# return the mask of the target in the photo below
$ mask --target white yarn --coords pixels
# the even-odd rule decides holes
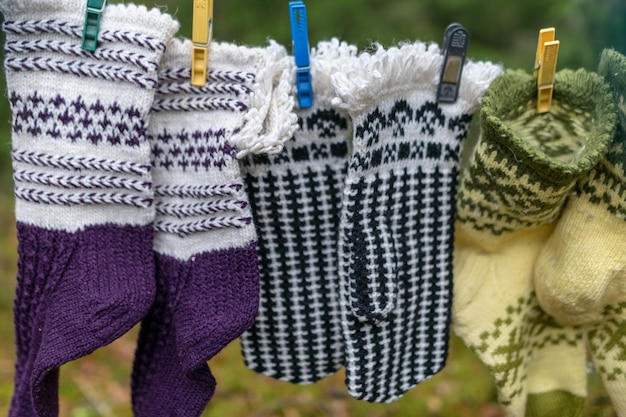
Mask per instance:
[[[251,153],[255,154],[264,153],[272,154],[282,152],[284,143],[291,138],[298,127],[297,122],[298,118],[295,112],[297,92],[295,76],[296,68],[293,56],[284,56],[275,63],[277,69],[270,104],[264,124],[263,131],[256,141],[248,142],[252,146],[248,146],[238,153],[237,157],[242,158]],[[330,102],[335,95],[330,75],[357,55],[357,48],[335,38],[328,41],[320,42],[316,47],[312,48],[310,53],[313,95],[314,102],[321,102],[330,106]]]
[[[236,157],[241,159],[249,154],[277,153],[281,151],[285,142],[290,139],[297,127],[297,116],[293,113],[294,101],[290,93],[292,84],[288,70],[286,52],[285,48],[270,40],[264,65],[257,74],[256,82],[251,99],[251,109],[246,113],[244,125],[240,132],[233,138],[233,144],[241,150]]]
[[[348,62],[343,68],[330,76],[337,94],[332,104],[355,113],[361,112],[372,106],[372,102],[383,96],[405,92],[420,85],[438,86],[444,58],[438,45],[433,43],[429,44],[417,41],[411,44],[405,44],[385,50],[381,45],[377,44],[375,53],[365,52]],[[469,110],[478,105],[482,96],[490,84],[503,70],[501,66],[488,62],[477,62],[466,60],[463,70],[459,100],[475,103]]]
[[[284,142],[290,139],[297,126],[297,119],[293,111],[294,102],[291,93],[291,82],[287,65],[287,54],[285,48],[270,40],[268,47],[246,47],[228,43],[214,42],[210,45],[207,71],[234,71],[242,73],[250,73],[254,75],[254,82],[249,86],[251,90],[245,100],[248,107],[241,117],[238,130],[233,133],[228,141],[239,150],[236,158],[241,158],[249,154],[276,153],[282,150]],[[191,51],[192,45],[190,40],[173,39],[168,45],[168,52],[163,61],[163,68],[191,68]]]
[[[333,38],[329,41],[325,41],[321,42],[315,47],[310,50],[311,65],[314,100],[320,100],[329,104],[336,95],[334,89],[331,78],[332,74],[340,71],[344,68],[349,67],[355,61],[358,51],[356,45],[350,45],[345,42],[340,42],[337,38]]]

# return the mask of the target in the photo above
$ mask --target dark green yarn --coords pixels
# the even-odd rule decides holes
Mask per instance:
[[[598,68],[598,73],[603,76],[613,94],[613,96],[618,108],[619,121],[615,139],[613,140],[614,145],[620,144],[626,148],[626,57],[620,53],[611,49],[605,49],[601,55],[600,62]],[[619,155],[614,152],[607,155],[609,158],[609,164],[626,166],[626,151]]]
[[[617,51],[610,49],[605,49],[601,55],[600,62],[598,68],[598,73],[603,77],[610,87],[617,102],[620,102],[626,105],[626,57]],[[626,126],[626,118],[625,109],[620,110],[621,124]]]
[[[547,114],[536,113],[536,81],[530,74],[510,70],[493,82],[483,98],[481,113],[481,135],[458,192],[457,203],[457,218],[465,228],[487,233],[498,238],[510,232],[552,222],[557,218],[568,195],[578,180],[601,161],[614,136],[617,120],[617,108],[607,85],[599,75],[585,70],[557,72],[551,112]]]
[[[626,57],[613,50],[608,49],[602,52],[598,73],[603,76],[613,94],[614,100],[618,109],[618,123],[614,138],[608,148],[603,160],[586,176],[580,179],[574,189],[576,195],[592,204],[599,206],[613,216],[626,220],[626,111],[625,95],[626,91]]]
[[[526,113],[530,107],[534,108],[537,95],[535,78],[521,71],[508,70],[502,76],[495,80],[485,94],[481,110],[482,136],[486,139],[498,144],[503,155],[525,171],[536,171],[548,184],[563,185],[571,182],[598,163],[613,137],[616,124],[616,109],[607,85],[599,75],[581,69],[577,71],[565,70],[557,72],[553,97],[553,106],[576,109],[588,119],[588,137],[575,139],[585,142],[585,146],[573,161],[568,162],[551,157],[541,149],[531,146],[528,139],[520,136],[508,123]],[[537,118],[551,117],[551,115],[534,113]]]

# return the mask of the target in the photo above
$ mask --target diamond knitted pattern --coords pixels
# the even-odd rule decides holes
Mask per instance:
[[[461,183],[457,200],[457,230],[453,316],[453,329],[477,354],[494,376],[500,402],[510,416],[545,415],[549,411],[580,415],[586,393],[585,352],[580,329],[561,327],[542,311],[537,302],[532,283],[532,271],[539,251],[552,232],[565,200],[579,178],[586,174],[603,156],[615,127],[615,109],[606,86],[598,75],[581,70],[576,72],[565,70],[557,73],[552,108],[548,114],[536,113],[536,79],[522,72],[508,71],[494,82],[484,96],[481,111],[481,135]]]

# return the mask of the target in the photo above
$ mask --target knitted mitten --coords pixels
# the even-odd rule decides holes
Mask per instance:
[[[14,310],[17,359],[11,416],[54,416],[58,414],[58,370],[64,363],[84,356],[121,336],[144,316],[153,301],[155,292],[152,241],[154,213],[150,166],[150,147],[146,137],[148,116],[157,83],[157,69],[167,41],[177,29],[177,23],[155,10],[149,12],[145,7],[114,5],[104,10],[99,32],[100,48],[93,54],[80,49],[86,2],[79,0],[33,0],[29,2],[2,0],[0,7],[5,19],[3,27],[7,39],[5,67],[9,99],[12,111],[13,153],[19,261],[17,286]]]
[[[259,232],[257,251],[260,259],[261,287],[260,308],[254,326],[242,336],[242,347],[244,359],[248,367],[260,373],[294,383],[311,383],[335,372],[343,365],[343,355],[338,298],[338,280],[336,243],[342,194],[346,168],[350,135],[349,115],[330,106],[333,91],[329,76],[331,67],[338,66],[351,55],[355,55],[357,49],[335,41],[321,43],[317,49],[312,50],[311,63],[314,97],[314,107],[297,111],[300,126],[281,154],[246,158],[242,164],[255,222]]]
[[[596,276],[587,269],[576,271],[576,276],[586,281],[583,288],[593,288],[597,283],[593,279],[599,280],[604,285],[599,293],[599,301],[606,305],[600,312],[600,320],[586,326],[592,358],[610,397],[617,415],[621,416],[626,415],[626,273],[624,269],[626,261],[626,250],[624,246],[624,240],[626,220],[626,176],[624,172],[626,161],[626,57],[613,50],[606,50],[602,53],[599,70],[612,89],[619,108],[619,126],[616,135],[604,161],[600,164],[587,184],[578,186],[583,190],[588,190],[586,196],[581,192],[577,198],[581,205],[581,210],[593,212],[594,218],[586,218],[584,223],[571,226],[588,231],[587,241],[576,242],[582,250],[574,255],[580,258],[589,256],[586,251],[590,251],[596,257],[588,260],[596,269]],[[583,199],[588,199],[589,203],[582,203]],[[592,211],[591,204],[597,205]]]
[[[354,127],[353,147],[343,196],[339,243],[343,333],[345,341],[346,382],[351,396],[369,401],[388,402],[398,398],[415,385],[442,369],[447,358],[452,284],[453,215],[460,147],[466,135],[472,113],[479,107],[480,96],[501,69],[490,63],[467,63],[464,69],[459,98],[454,104],[437,104],[436,95],[443,59],[438,46],[416,43],[360,56],[332,78],[339,97],[334,102],[350,111]]]
[[[626,135],[623,123],[625,118],[622,112],[620,126],[606,156],[599,165],[578,182],[552,237],[548,240],[536,262],[535,285],[540,305],[560,323],[569,324],[585,324],[602,320],[604,307],[619,302],[626,301],[626,250],[623,245],[626,231]],[[603,55],[600,70],[610,83],[623,106],[626,90],[626,59],[616,51],[605,51]]]
[[[480,358],[493,374],[501,402],[510,416],[543,415],[550,410],[560,415],[578,416],[583,406],[586,387],[585,354],[581,331],[571,328],[562,328],[541,310],[534,295],[532,281],[534,263],[543,243],[548,239],[563,205],[576,180],[589,171],[603,156],[615,126],[615,109],[606,86],[598,75],[582,71],[564,71],[557,73],[551,113],[541,114],[536,113],[536,79],[522,72],[509,71],[495,81],[484,96],[481,112],[482,132],[467,171],[462,180],[457,201],[457,230],[453,316],[453,329]]]
[[[156,203],[155,242],[157,291],[156,302],[142,324],[132,379],[133,409],[136,417],[164,415],[199,416],[213,394],[215,383],[206,362],[251,325],[258,309],[259,275],[255,246],[256,234],[248,201],[236,156],[254,152],[277,151],[293,130],[290,115],[289,87],[286,80],[278,85],[284,92],[278,121],[269,118],[270,104],[277,105],[278,100],[270,101],[275,76],[279,76],[274,63],[287,53],[278,45],[254,49],[215,43],[211,44],[207,83],[203,88],[190,85],[191,41],[172,40],[164,59],[150,126]]]

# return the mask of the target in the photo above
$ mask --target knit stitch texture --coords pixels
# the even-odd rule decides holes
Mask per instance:
[[[332,103],[344,108],[350,113],[354,128],[353,147],[349,162],[342,204],[339,244],[340,290],[348,390],[355,398],[377,402],[392,402],[418,383],[430,377],[443,368],[447,357],[452,281],[453,217],[460,149],[467,132],[472,113],[478,109],[480,97],[489,84],[502,70],[491,63],[468,62],[464,70],[459,100],[455,104],[441,105],[436,102],[436,94],[443,58],[438,46],[418,43],[387,49],[380,47],[372,54],[364,53],[333,75],[332,80],[339,98]]]
[[[169,43],[162,67],[149,130],[155,185],[155,251],[157,290],[156,301],[142,324],[132,379],[133,410],[136,416],[199,416],[213,394],[215,383],[206,362],[251,325],[258,309],[259,275],[256,253],[256,232],[237,157],[246,153],[278,149],[295,128],[295,123],[289,123],[290,101],[283,68],[276,64],[287,53],[275,43],[266,48],[250,48],[218,43],[212,43],[207,84],[202,87],[190,85],[191,42],[174,40]],[[279,124],[269,116],[272,112],[284,118]]]
[[[242,347],[244,359],[248,367],[263,374],[294,383],[312,383],[337,371],[343,364],[343,347],[340,324],[337,244],[343,184],[347,167],[348,151],[351,128],[349,114],[332,106],[333,90],[330,80],[331,68],[339,66],[356,53],[356,48],[334,40],[321,43],[311,51],[311,66],[314,95],[313,108],[297,111],[299,127],[290,141],[286,143],[284,151],[278,154],[252,157],[242,160],[242,166],[259,236],[257,249],[260,262],[261,282],[260,308],[254,326],[242,336]],[[295,66],[291,64],[291,74],[295,74]]]
[[[587,332],[592,359],[610,397],[617,415],[626,414],[626,322],[626,298],[624,262],[626,258],[626,251],[623,244],[626,197],[626,182],[624,173],[626,160],[626,56],[614,50],[606,49],[602,54],[598,70],[599,74],[603,76],[611,88],[618,108],[619,120],[615,138],[604,160],[597,168],[586,187],[581,187],[577,194],[581,198],[586,194],[590,204],[596,205],[604,214],[597,213],[617,234],[601,234],[603,241],[603,255],[615,253],[619,261],[615,273],[610,275],[610,282],[601,300],[608,304],[601,310],[601,320],[583,326]],[[593,243],[585,241],[585,247]]]
[[[148,117],[157,81],[157,69],[168,39],[172,37],[178,26],[170,17],[144,7],[115,5],[104,10],[99,37],[101,47],[93,55],[80,49],[85,2],[76,0],[18,2],[0,1],[0,10],[4,16],[7,85],[12,114],[12,154],[15,188],[19,262],[14,312],[17,353],[15,385],[9,416],[58,416],[58,374],[60,366],[111,342],[135,325],[147,312],[155,294],[152,231],[154,215],[150,152],[146,136]]]
[[[576,181],[597,164],[606,150],[615,126],[615,111],[606,86],[598,75],[589,72],[564,70],[557,73],[551,113],[538,115],[535,109],[536,82],[530,75],[517,71],[508,71],[494,82],[484,96],[481,111],[481,135],[461,183],[457,200],[457,230],[453,316],[453,329],[477,354],[494,376],[500,402],[509,416],[542,415],[549,409],[570,409],[572,416],[581,413],[586,392],[585,355],[581,329],[561,327],[539,307],[533,288],[533,267],[539,251],[554,229],[554,223]]]

